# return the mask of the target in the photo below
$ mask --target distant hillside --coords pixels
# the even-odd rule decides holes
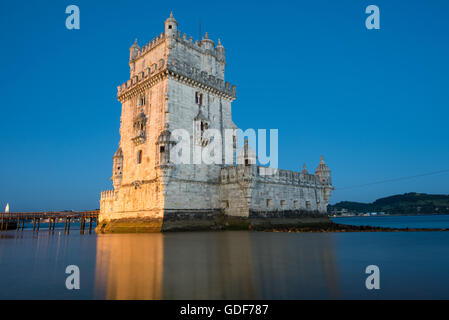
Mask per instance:
[[[365,203],[345,201],[337,203],[338,204],[328,206],[328,212],[338,214],[344,212],[360,213],[379,212],[383,212],[386,214],[449,214],[449,195],[435,195],[419,193],[407,193],[405,194],[392,196],[378,199],[372,203]]]

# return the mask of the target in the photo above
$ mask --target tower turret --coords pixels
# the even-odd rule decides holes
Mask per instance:
[[[214,42],[210,39],[209,38],[208,34],[206,31],[204,39],[201,40],[201,46],[205,49],[213,51],[214,49]]]
[[[170,16],[165,22],[165,33],[166,37],[171,37],[173,38],[177,36],[177,28],[178,24],[176,20],[174,19],[173,14],[171,11]]]
[[[216,48],[216,52],[217,58],[220,62],[225,62],[225,49],[221,43],[220,39],[218,39],[218,43]]]
[[[302,173],[304,174],[308,174],[307,167],[306,169],[306,165],[304,162],[302,169]]]
[[[245,137],[243,148],[238,152],[237,159],[237,163],[240,165],[256,165],[257,163],[257,159],[256,152],[249,146],[247,137],[246,139]]]
[[[331,174],[330,170],[326,164],[325,164],[323,156],[321,156],[320,162],[317,168],[315,173],[319,178],[320,182],[324,184],[328,184],[331,185]]]
[[[129,57],[130,62],[134,60],[137,56],[140,50],[140,48],[138,44],[137,43],[137,39],[135,39],[135,41],[131,47],[130,48],[130,59]]]
[[[121,148],[119,147],[113,157],[113,175],[111,179],[113,182],[114,189],[118,189],[120,187],[122,179],[123,165],[123,153]]]

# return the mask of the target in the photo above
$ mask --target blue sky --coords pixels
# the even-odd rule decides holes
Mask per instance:
[[[111,188],[112,156],[118,145],[120,104],[116,99],[116,86],[127,80],[129,47],[136,37],[143,45],[165,29],[163,23],[172,9],[182,31],[198,39],[198,20],[213,40],[221,39],[227,54],[226,79],[237,85],[238,98],[233,104],[233,120],[241,128],[279,128],[279,167],[298,171],[305,162],[310,170],[314,170],[322,153],[332,172],[336,190],[330,202],[345,200],[371,201],[383,196],[406,192],[449,193],[449,173],[352,189],[343,188],[383,180],[449,169],[449,59],[449,1],[322,1],[169,1],[73,1],[1,1],[0,6],[0,29],[1,104],[0,209],[10,202],[12,211],[25,210],[94,209],[99,207],[99,191]],[[365,8],[370,4],[378,5],[381,12],[381,30],[366,30],[365,25]],[[79,5],[81,13],[81,30],[65,29],[65,7],[71,4]]]

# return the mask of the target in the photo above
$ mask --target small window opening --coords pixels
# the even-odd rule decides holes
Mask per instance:
[[[203,94],[199,93],[200,92],[196,92],[195,95],[195,103],[201,106],[203,105]]]
[[[137,154],[137,164],[140,164],[142,160],[142,150],[139,150]]]

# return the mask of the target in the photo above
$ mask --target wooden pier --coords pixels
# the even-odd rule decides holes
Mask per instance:
[[[27,212],[5,213],[0,213],[1,226],[0,227],[0,232],[11,230],[11,225],[13,225],[15,230],[23,230],[25,221],[33,222],[33,232],[39,231],[41,221],[48,221],[49,225],[49,231],[54,231],[56,222],[64,222],[64,232],[69,234],[71,222],[78,221],[80,222],[80,233],[84,234],[86,230],[86,223],[90,224],[88,229],[89,235],[92,231],[92,226],[94,221],[98,221],[99,210],[94,210],[92,211],[88,211],[74,212],[70,211],[52,212]]]

